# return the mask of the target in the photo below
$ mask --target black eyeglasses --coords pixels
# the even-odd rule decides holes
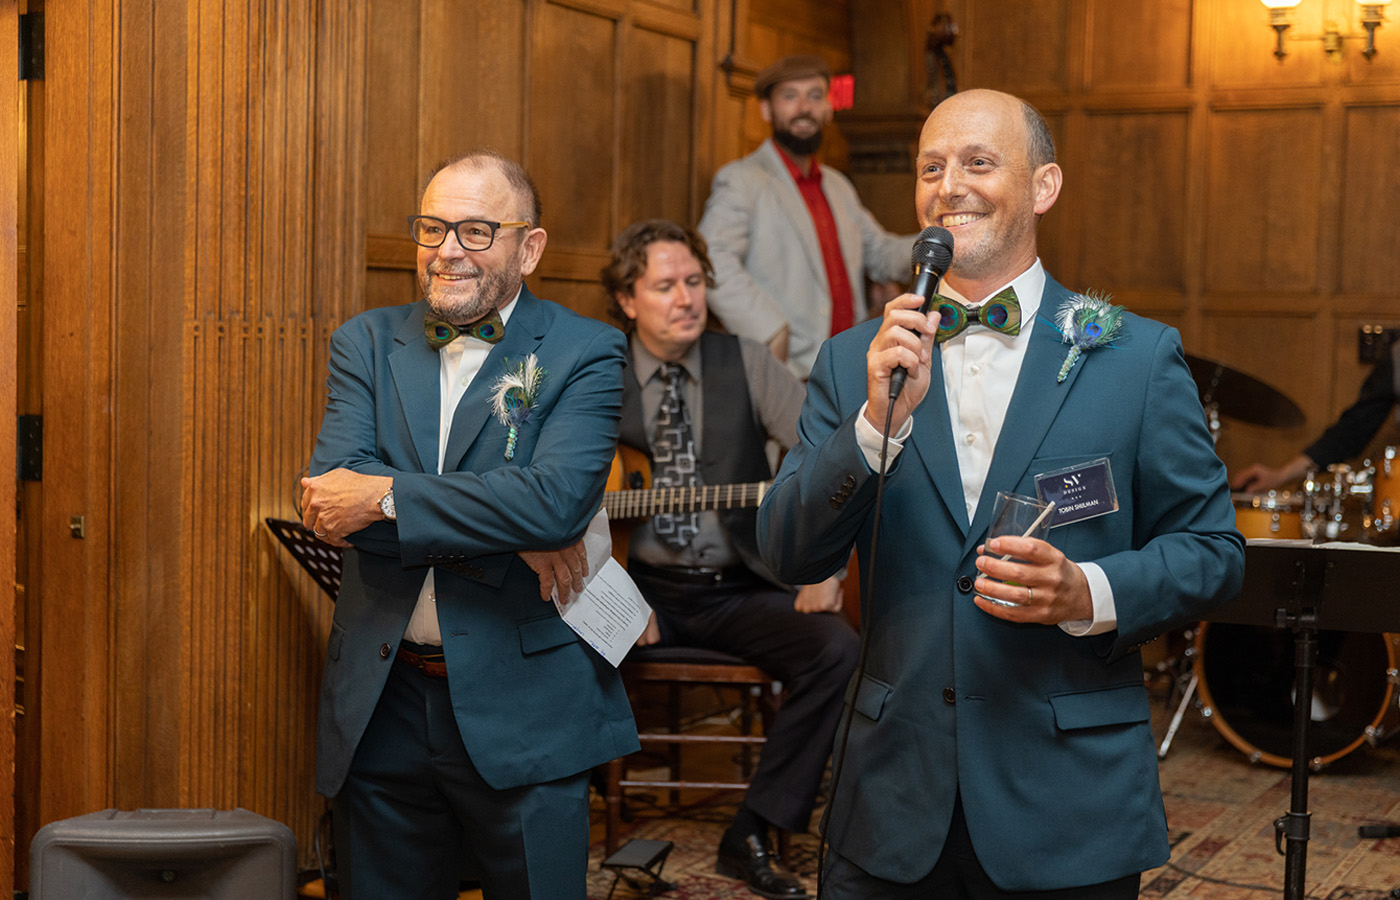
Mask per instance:
[[[411,236],[415,243],[426,248],[436,248],[443,245],[449,233],[455,232],[459,244],[467,251],[484,251],[492,246],[498,229],[530,228],[530,223],[522,221],[500,222],[478,219],[468,219],[452,222],[429,216],[410,216],[408,220]]]

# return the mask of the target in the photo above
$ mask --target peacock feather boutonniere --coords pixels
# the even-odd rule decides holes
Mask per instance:
[[[525,360],[503,374],[494,385],[491,398],[493,412],[500,422],[509,429],[505,455],[506,460],[513,459],[519,430],[530,421],[537,403],[540,389],[547,372],[538,365],[536,356],[532,353]]]
[[[1110,345],[1121,336],[1123,327],[1123,308],[1112,304],[1108,293],[1088,291],[1071,297],[1059,310],[1054,325],[1070,348],[1057,376],[1057,383],[1062,383],[1074,365],[1085,351]]]

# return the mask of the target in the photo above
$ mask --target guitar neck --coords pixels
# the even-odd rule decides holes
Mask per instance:
[[[715,511],[758,507],[771,481],[744,484],[706,485],[691,487],[669,487],[605,492],[603,502],[610,519],[646,518],[659,514],[676,514],[700,511]]]

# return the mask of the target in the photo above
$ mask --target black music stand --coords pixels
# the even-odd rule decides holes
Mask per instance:
[[[1238,598],[1209,617],[1212,622],[1293,629],[1295,636],[1297,681],[1294,696],[1291,809],[1274,822],[1277,852],[1285,856],[1285,899],[1304,900],[1306,854],[1310,828],[1307,798],[1310,761],[1307,757],[1308,734],[1311,722],[1312,683],[1317,653],[1318,630],[1387,632],[1400,631],[1400,604],[1349,604],[1345,598],[1372,595],[1378,585],[1392,584],[1400,591],[1400,549],[1348,543],[1313,544],[1300,540],[1250,540],[1247,545],[1245,582]]]
[[[312,532],[296,521],[269,517],[264,520],[267,526],[322,589],[334,600],[338,594],[341,580],[343,553],[341,549],[319,541]]]

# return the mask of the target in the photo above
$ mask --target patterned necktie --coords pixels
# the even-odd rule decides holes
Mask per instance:
[[[665,381],[664,393],[658,411],[653,442],[653,484],[657,487],[689,487],[699,484],[694,441],[689,415],[679,389],[686,372],[679,364],[669,363],[662,366],[660,372]],[[653,517],[653,528],[658,536],[667,546],[678,551],[687,546],[699,530],[699,512],[677,514],[659,514]]]
[[[490,313],[474,322],[466,325],[455,325],[435,317],[429,312],[425,317],[425,335],[431,348],[438,351],[460,335],[474,337],[491,344],[499,342],[504,337],[504,325],[498,311],[493,309]]]
[[[940,296],[935,297],[940,318],[935,339],[936,343],[941,343],[959,334],[970,326],[979,324],[998,332],[1012,336],[1019,334],[1022,319],[1020,305],[1013,288],[1008,287],[986,301],[979,307],[966,306],[953,299]]]

